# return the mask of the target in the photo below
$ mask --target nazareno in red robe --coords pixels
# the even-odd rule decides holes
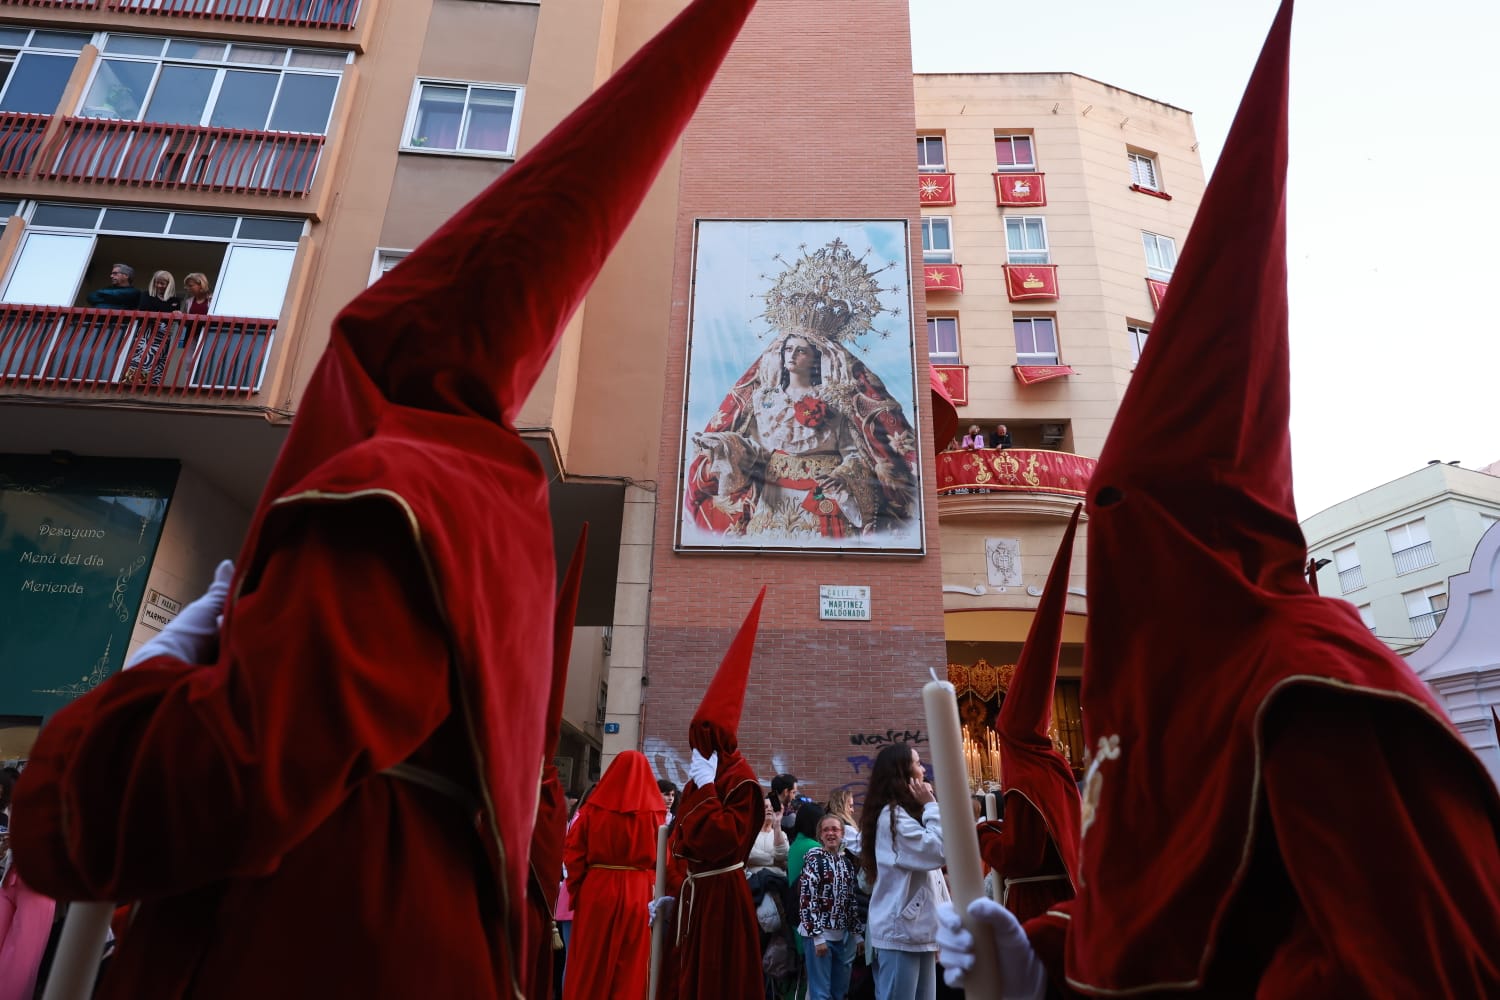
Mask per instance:
[[[675,949],[674,990],[661,995],[685,1000],[700,997],[722,1000],[760,1000],[764,995],[759,928],[743,865],[764,821],[764,793],[749,763],[737,752],[721,753],[715,783],[702,787],[690,782],[683,789],[667,848],[686,874],[680,886],[669,932]]]
[[[648,911],[654,887],[657,833],[667,814],[647,758],[635,751],[625,751],[615,758],[568,831],[564,856],[574,914],[564,985],[564,1000],[595,1000],[606,997],[622,1000],[646,1000],[651,940]]]
[[[1003,824],[982,824],[979,830],[982,857],[997,871],[1003,902],[1021,922],[1037,916],[1058,902],[1073,898],[1077,867],[1081,805],[1070,765],[1052,743],[1050,731],[1073,548],[1081,507],[1074,512],[1057,550],[1041,599],[996,722],[1001,761]]]
[[[1424,684],[1363,626],[1349,602],[1315,596],[1302,573],[1307,551],[1292,500],[1285,214],[1291,2],[1283,0],[1153,330],[1089,484],[1088,618],[1082,708],[1092,759],[1086,772],[1079,892],[1062,917],[1044,917],[1027,924],[1056,989],[1090,996],[1175,994],[1329,997],[1500,996],[1500,800],[1493,782]]]
[[[682,790],[668,840],[669,893],[676,897],[658,988],[658,1000],[761,1000],[764,989],[758,921],[743,867],[764,820],[764,793],[753,771],[737,749],[737,733],[759,617],[766,593],[763,588],[734,638],[689,725],[688,742],[705,759],[717,754],[715,781],[706,787],[691,781]]]
[[[513,422],[578,305],[652,184],[753,5],[753,0],[695,0],[572,115],[408,257],[341,311],[241,549],[215,663],[191,666],[162,656],[109,680],[48,720],[17,793],[16,859],[24,878],[66,899],[140,899],[144,903],[105,980],[107,996],[352,995],[366,981],[373,996],[412,982],[411,993],[523,997],[528,938],[526,887],[529,850],[540,776],[551,666],[555,572],[546,475]],[[384,767],[418,764],[459,791],[449,796],[375,777]],[[435,957],[455,969],[452,983],[430,978]],[[235,975],[253,957],[268,971]],[[445,827],[460,809],[462,840]]]

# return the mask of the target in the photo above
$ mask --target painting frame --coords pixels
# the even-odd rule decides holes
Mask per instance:
[[[673,542],[676,553],[759,553],[923,556],[926,552],[923,449],[911,272],[911,223],[905,218],[823,219],[701,218],[694,220]]]

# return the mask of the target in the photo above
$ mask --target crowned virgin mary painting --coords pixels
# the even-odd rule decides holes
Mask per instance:
[[[740,549],[922,551],[922,527],[916,434],[912,426],[914,383],[904,221],[778,222],[705,221],[698,223],[678,542],[681,549]]]

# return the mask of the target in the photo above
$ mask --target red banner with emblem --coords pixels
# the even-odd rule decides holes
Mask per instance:
[[[1046,205],[1044,173],[1026,173],[996,172],[994,176],[998,206],[1016,206],[1039,207]]]
[[[963,291],[962,269],[961,265],[951,264],[923,264],[924,288],[929,291]]]
[[[954,175],[945,173],[921,173],[918,180],[919,190],[919,201],[922,206],[931,207],[951,206],[955,204],[955,194]]]
[[[1056,265],[1041,265],[1005,265],[1006,281],[1008,298],[1011,302],[1037,299],[1057,299],[1059,295]]]
[[[942,383],[949,397],[955,405],[962,406],[968,405],[968,365],[954,365],[932,364],[932,369],[936,378]]]
[[[1159,311],[1168,288],[1168,282],[1150,278],[1147,278],[1146,281],[1154,310]]]
[[[1069,453],[1034,449],[978,449],[941,452],[937,457],[938,489],[940,494],[957,492],[974,493],[1020,490],[1060,493],[1072,496],[1084,496],[1096,465],[1095,459]]]
[[[1017,365],[1013,367],[1017,380],[1024,385],[1031,385],[1077,373],[1070,366],[1062,365]]]

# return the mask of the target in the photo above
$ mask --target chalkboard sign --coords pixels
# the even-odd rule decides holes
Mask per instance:
[[[46,717],[74,698],[94,688],[122,665],[179,470],[176,460],[96,459],[62,456],[0,455],[0,621],[0,715]]]

